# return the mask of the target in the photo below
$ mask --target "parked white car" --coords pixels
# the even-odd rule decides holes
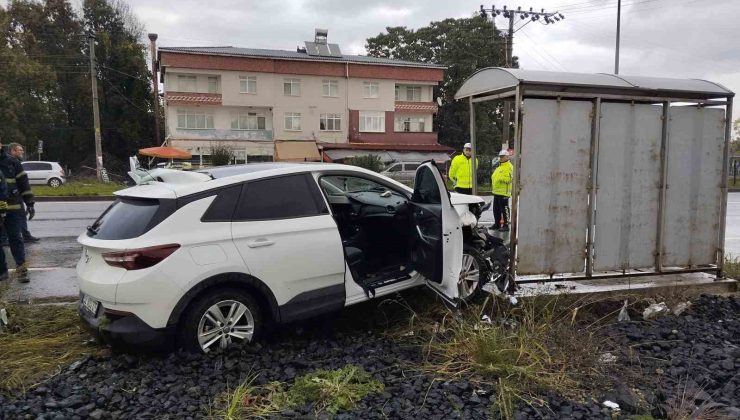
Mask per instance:
[[[58,162],[38,161],[25,161],[21,163],[24,170],[28,175],[29,181],[31,185],[48,185],[55,188],[61,186],[66,182],[64,170]]]
[[[396,162],[389,165],[386,169],[381,172],[381,174],[388,177],[401,182],[409,182],[414,180],[415,174],[417,169],[420,165],[420,162]]]
[[[452,305],[473,299],[493,274],[503,279],[508,252],[501,241],[476,229],[482,198],[448,193],[438,168],[428,161],[418,167],[414,189],[362,168],[332,164],[257,164],[211,169],[205,177],[190,177],[190,182],[176,183],[153,181],[117,192],[118,198],[78,240],[84,247],[77,268],[80,296],[79,311],[84,321],[109,341],[164,343],[174,339],[185,348],[206,352],[214,348],[250,342],[263,333],[270,322],[284,323],[336,310],[373,298],[426,284]]]

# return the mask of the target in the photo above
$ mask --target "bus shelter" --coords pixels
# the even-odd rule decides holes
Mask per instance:
[[[722,277],[728,181],[728,161],[733,92],[718,84],[704,80],[538,71],[503,68],[487,68],[474,73],[458,90],[454,99],[469,101],[471,141],[475,147],[475,104],[488,101],[511,101],[514,112],[514,176],[511,201],[510,272],[519,283],[590,279],[707,271]]]

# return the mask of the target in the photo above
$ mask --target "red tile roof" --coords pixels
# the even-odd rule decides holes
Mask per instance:
[[[369,143],[318,143],[318,145],[324,149],[347,149],[370,150],[383,150],[406,151],[431,151],[450,152],[455,150],[453,148],[439,144],[391,144]]]

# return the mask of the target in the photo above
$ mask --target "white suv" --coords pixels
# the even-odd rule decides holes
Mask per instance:
[[[428,161],[418,168],[414,189],[362,168],[332,164],[256,164],[214,169],[204,174],[192,173],[176,182],[159,182],[176,178],[183,172],[160,173],[154,181],[117,192],[118,198],[78,240],[84,247],[77,269],[80,291],[79,311],[84,320],[108,341],[138,344],[174,342],[192,350],[203,351],[254,340],[272,322],[289,322],[324,313],[401,290],[426,284],[452,304],[472,299],[495,272],[496,279],[503,279],[508,252],[502,242],[475,228],[482,198],[448,193],[438,168]]]

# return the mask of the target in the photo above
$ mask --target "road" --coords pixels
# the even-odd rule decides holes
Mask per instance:
[[[28,260],[31,267],[31,284],[21,284],[12,282],[5,296],[13,300],[24,301],[30,298],[44,298],[64,296],[76,296],[78,293],[76,285],[74,269],[82,248],[76,243],[76,237],[85,231],[85,227],[89,225],[106,209],[110,202],[42,202],[36,205],[36,218],[29,223],[29,227],[33,234],[43,239],[39,243],[27,245]],[[740,257],[740,193],[729,194],[727,217],[726,250],[728,254]],[[489,210],[480,220],[484,223],[491,223],[493,213]],[[6,248],[5,252],[9,262],[13,260]]]

